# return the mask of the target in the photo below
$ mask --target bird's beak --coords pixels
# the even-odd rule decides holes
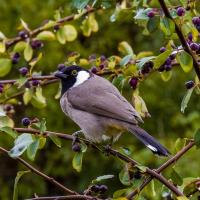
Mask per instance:
[[[64,79],[67,78],[67,75],[62,72],[57,72],[53,75],[56,77],[60,79]]]

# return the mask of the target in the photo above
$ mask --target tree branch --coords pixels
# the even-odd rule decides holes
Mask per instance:
[[[183,193],[181,192],[171,183],[164,177],[155,171],[147,167],[145,172],[152,176],[158,180],[171,190],[172,192],[178,196],[183,196]],[[117,157],[122,160],[128,163],[131,163],[133,166],[138,167],[135,165],[140,165],[138,162],[122,154],[116,150],[113,149],[109,147],[103,147],[106,152],[115,157]],[[44,133],[47,137],[48,136],[51,134],[64,139],[68,140],[72,140],[75,138],[71,135],[69,135],[61,133],[53,132],[49,131],[45,131]],[[26,128],[14,128],[15,131],[20,132],[24,132],[28,133],[37,134],[39,133],[39,130]],[[99,150],[99,148],[93,143],[87,140],[79,138],[85,142],[85,144],[90,145],[94,148]]]
[[[184,49],[188,54],[190,54],[193,60],[193,65],[196,73],[200,81],[200,67],[197,59],[195,55],[192,51],[188,45],[188,44],[181,30],[175,21],[170,14],[170,13],[166,5],[164,0],[158,0],[162,9],[163,9],[163,11],[166,17],[170,19],[174,22],[175,26],[175,30]]]
[[[194,141],[189,142],[185,147],[184,147],[175,155],[172,157],[158,168],[155,171],[158,173],[160,173],[168,167],[174,163],[180,158],[189,150],[195,145]],[[150,176],[146,178],[140,186],[140,187],[136,189],[126,197],[129,199],[132,199],[135,195],[142,191],[146,185],[150,183],[153,178],[154,177]]]
[[[74,191],[67,188],[63,185],[54,179],[54,178],[47,175],[37,169],[21,158],[19,157],[15,159],[17,160],[17,161],[21,163],[33,172],[38,175],[45,179],[47,181],[53,184],[58,188],[66,193],[76,195],[78,195],[78,193]],[[8,151],[2,147],[0,147],[0,152],[4,153],[8,155]]]

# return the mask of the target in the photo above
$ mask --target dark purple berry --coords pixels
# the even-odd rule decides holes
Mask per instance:
[[[198,51],[199,49],[199,45],[196,43],[192,43],[191,42],[190,47],[193,51]]]
[[[42,41],[38,40],[32,40],[31,43],[31,47],[34,49],[38,49],[43,47],[44,45]]]
[[[93,74],[97,74],[98,70],[94,65],[91,69],[91,71]]]
[[[165,66],[163,65],[161,65],[158,70],[159,72],[163,72],[165,70]]]
[[[164,67],[166,71],[170,71],[172,69],[172,65],[170,64],[166,64]]]
[[[96,193],[100,191],[100,186],[98,185],[95,185],[91,186],[91,191],[95,192]]]
[[[149,11],[147,14],[148,17],[151,18],[155,16],[155,12],[153,11]]]
[[[200,25],[196,25],[196,29],[200,32]]]
[[[76,143],[72,145],[72,150],[75,152],[80,152],[81,151],[81,147],[80,144]]]
[[[185,87],[188,89],[192,89],[190,88],[194,87],[194,83],[195,85],[194,81],[189,81],[185,83]]]
[[[66,67],[65,65],[61,63],[62,64],[58,64],[57,69],[60,71]]]
[[[102,70],[106,67],[104,66],[106,65],[102,64],[100,65],[99,66],[100,70]]]
[[[142,70],[141,68],[141,72],[144,76],[144,74],[148,74],[150,72],[150,68],[149,68],[145,66],[143,66]]]
[[[171,60],[174,60],[176,57],[176,53],[174,53],[169,56]]]
[[[161,47],[160,50],[161,54],[162,53],[166,51],[166,47]]]
[[[53,28],[55,32],[59,30],[60,26],[59,25],[55,25]]]
[[[31,124],[31,120],[27,117],[23,118],[21,122],[23,124],[21,125],[28,126]]]
[[[104,62],[106,59],[107,58],[103,55],[102,54],[100,58],[101,62]]]
[[[129,83],[133,89],[136,89],[138,82],[138,78],[134,77],[132,77],[129,82]]]
[[[24,84],[25,88],[30,88],[31,86],[29,81],[28,81]]]
[[[133,176],[135,179],[140,179],[142,176],[140,171],[136,171]]]
[[[193,40],[193,36],[192,33],[189,33],[188,36],[188,40],[191,41]]]
[[[0,93],[3,93],[3,89],[4,90],[1,86],[0,88]]]
[[[154,64],[153,63],[152,61],[149,61],[145,63],[144,66],[148,68],[152,69]]]
[[[1,82],[0,84],[0,88],[3,88],[4,86]]]
[[[192,20],[193,24],[196,25],[200,25],[200,17],[193,17]]]
[[[32,80],[32,85],[34,86],[38,86],[40,84],[39,80]]]
[[[28,68],[27,67],[23,67],[19,69],[19,71],[24,77],[28,72]]]
[[[165,62],[166,65],[171,65],[171,63],[172,61],[170,57],[168,57]]]
[[[23,39],[27,39],[29,36],[28,32],[25,30],[23,30],[18,33],[19,37],[21,37]]]
[[[185,13],[185,9],[182,7],[178,7],[176,11],[178,16],[183,16]]]
[[[101,185],[99,186],[99,190],[101,193],[105,193],[108,189],[109,188],[105,185]]]
[[[17,51],[12,57],[12,62],[13,64],[17,64],[18,63],[20,58],[20,55]]]
[[[6,104],[4,107],[4,111],[8,112],[12,110],[14,107],[10,104]]]

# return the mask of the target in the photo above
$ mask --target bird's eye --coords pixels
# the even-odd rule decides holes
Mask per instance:
[[[71,74],[74,76],[78,75],[77,74],[77,70],[73,70]]]

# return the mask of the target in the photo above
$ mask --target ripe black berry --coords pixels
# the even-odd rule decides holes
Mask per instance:
[[[193,40],[193,36],[192,33],[189,33],[188,36],[188,40],[191,41]]]
[[[57,69],[60,71],[65,68],[65,65],[61,63],[62,64],[58,64]]]
[[[154,11],[149,11],[147,14],[148,17],[151,18],[155,16],[155,15]]]
[[[185,87],[188,89],[192,89],[190,88],[194,87],[194,83],[195,85],[194,81],[189,81],[185,83]]]
[[[166,51],[166,48],[165,47],[161,47],[160,50],[161,54],[162,53]]]
[[[23,67],[19,69],[19,71],[24,77],[28,72],[28,68],[27,67]]]
[[[72,145],[72,150],[75,152],[80,152],[81,151],[81,147],[79,143],[76,143]]]
[[[19,37],[22,37],[20,38],[25,39],[29,37],[29,35],[27,31],[25,30],[23,30],[18,33]]]
[[[159,72],[163,72],[165,70],[165,66],[163,65],[161,65],[158,70]]]
[[[100,65],[99,66],[100,70],[102,70],[106,67],[104,66],[106,65],[102,64]]]
[[[192,43],[191,42],[190,47],[193,51],[198,51],[200,47],[197,43]]]
[[[185,9],[182,7],[178,7],[176,11],[178,16],[183,16],[185,13]]]
[[[165,65],[164,66],[164,67],[166,71],[170,71],[172,68],[171,64],[167,64]]]
[[[193,24],[197,26],[198,25],[200,25],[200,17],[193,17],[192,20]]]
[[[38,86],[40,84],[39,80],[32,80],[32,85],[34,86]]]
[[[24,84],[25,88],[30,88],[31,86],[29,81],[28,81]]]
[[[20,58],[20,55],[17,51],[12,57],[12,62],[13,64],[17,64],[18,63]]]
[[[108,189],[109,188],[105,185],[101,185],[99,186],[99,190],[101,193],[105,193]]]
[[[21,125],[28,126],[31,124],[31,120],[27,117],[23,118],[21,122],[23,124]]]
[[[172,61],[173,60],[176,58],[176,53],[171,54],[169,57]]]
[[[107,58],[103,55],[102,54],[100,58],[101,62],[104,62],[106,59]]]
[[[95,192],[96,193],[100,191],[100,186],[98,185],[95,185],[91,186],[91,191]]]
[[[93,74],[97,74],[98,70],[94,65],[91,69],[91,71]]]
[[[129,83],[133,89],[136,89],[138,82],[138,78],[134,77],[132,77],[129,82]]]
[[[4,111],[8,112],[12,110],[13,109],[15,108],[10,104],[6,104],[4,107]]]
[[[4,90],[1,86],[0,88],[0,93],[3,93],[3,89]]]
[[[31,47],[34,49],[38,49],[43,47],[44,45],[42,41],[38,40],[32,40],[31,43]]]
[[[55,25],[53,28],[55,32],[59,30],[60,26],[59,28],[59,25]]]
[[[165,62],[166,65],[171,65],[171,63],[172,61],[170,57],[168,57]]]

